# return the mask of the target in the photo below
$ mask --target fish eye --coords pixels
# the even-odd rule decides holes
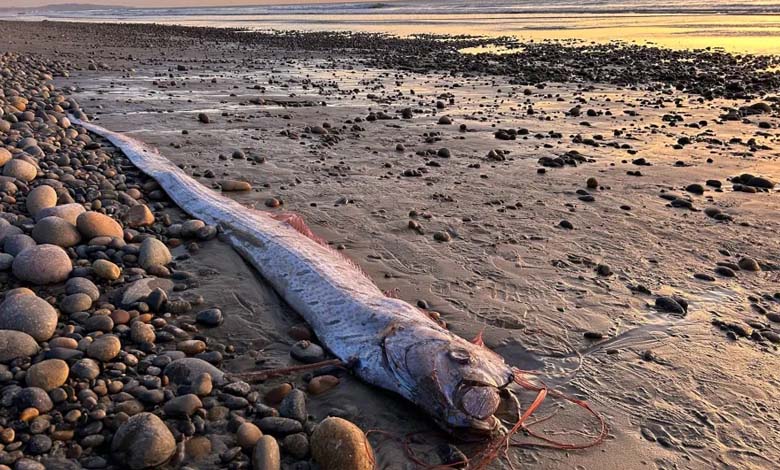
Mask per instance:
[[[449,351],[449,357],[454,361],[460,364],[466,364],[470,363],[472,359],[470,352],[464,349],[454,349]]]

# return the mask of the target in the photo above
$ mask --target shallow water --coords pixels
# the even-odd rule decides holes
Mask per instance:
[[[617,2],[598,2],[493,0],[486,2],[470,2],[463,0],[446,0],[429,2],[371,2],[352,4],[309,5],[218,8],[142,9],[106,8],[74,11],[48,10],[12,14],[15,18],[33,20],[52,19],[74,21],[148,23],[245,28],[260,30],[332,30],[388,33],[403,36],[418,34],[478,35],[491,37],[514,36],[524,40],[576,40],[600,42],[620,41],[686,49],[717,48],[732,52],[760,54],[780,54],[780,4],[777,0],[761,1],[736,0],[704,2],[653,2],[645,0]]]

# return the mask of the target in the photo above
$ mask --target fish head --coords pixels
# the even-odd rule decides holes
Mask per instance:
[[[500,428],[500,421],[495,416],[506,396],[504,391],[514,378],[514,372],[499,355],[487,348],[470,343],[454,335],[435,332],[427,338],[425,334],[411,334],[407,340],[386,342],[385,351],[397,378],[406,388],[406,396],[434,417],[442,428],[456,434],[479,435],[492,434]]]

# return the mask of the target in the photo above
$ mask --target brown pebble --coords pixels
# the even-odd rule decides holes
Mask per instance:
[[[323,375],[312,378],[307,387],[308,393],[312,395],[319,395],[328,391],[335,387],[340,382],[339,378],[331,375]]]
[[[289,394],[293,389],[292,385],[288,383],[284,383],[272,389],[266,393],[265,398],[265,402],[268,404],[277,404],[281,402],[283,398]]]

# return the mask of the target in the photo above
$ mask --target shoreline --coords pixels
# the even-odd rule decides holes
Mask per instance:
[[[451,330],[468,339],[484,328],[486,344],[520,367],[534,370],[552,385],[587,399],[610,421],[610,439],[599,449],[567,453],[529,448],[509,453],[515,464],[542,464],[549,468],[670,465],[704,468],[714,460],[739,468],[759,467],[779,455],[770,423],[780,412],[771,372],[777,366],[778,308],[772,295],[780,248],[772,235],[780,226],[775,209],[777,192],[740,175],[747,172],[770,182],[777,177],[780,114],[775,86],[746,73],[740,90],[724,98],[705,99],[667,85],[627,87],[579,80],[619,54],[621,49],[584,48],[541,45],[528,54],[568,68],[564,73],[508,62],[474,68],[478,58],[423,64],[447,49],[431,40],[405,41],[323,34],[261,35],[242,41],[235,33],[152,26],[131,27],[0,22],[0,30],[15,32],[5,49],[48,58],[54,82],[103,127],[128,132],[153,146],[209,187],[219,180],[245,181],[253,189],[230,195],[250,207],[300,213],[316,233],[347,253],[383,288],[438,312]],[[197,275],[173,280],[190,286],[185,291],[221,308],[225,322],[218,327],[191,331],[193,339],[219,351],[224,344],[222,369],[234,373],[295,364],[289,353],[302,331],[296,315],[229,249],[217,241],[206,241],[187,259],[173,260]],[[233,451],[241,421],[261,422],[268,396],[291,391],[279,380],[207,394],[201,410],[173,426],[194,424],[197,445],[182,445],[185,460],[198,468],[219,468],[230,454],[237,469],[251,466],[252,451]],[[436,429],[429,419],[400,400],[343,374],[332,390],[305,396],[304,433],[329,414],[344,417],[365,430],[380,429],[396,434]],[[380,468],[406,461],[402,448],[371,438]],[[567,408],[543,430],[586,432],[575,410]],[[277,430],[285,466],[315,469],[308,453],[300,459]],[[114,416],[88,418],[102,423],[103,446],[88,447],[105,460]],[[659,50],[642,57],[638,66],[650,68],[661,58],[692,56]],[[252,405],[218,417],[226,403],[238,403],[237,395]],[[527,86],[515,77],[517,70],[542,74]],[[289,378],[301,393],[316,374]],[[185,391],[160,384],[167,404]],[[747,394],[762,413],[734,404]],[[761,455],[743,455],[734,443],[737,438]],[[163,337],[171,329],[155,318],[149,324]],[[62,313],[57,331],[81,320]],[[391,56],[366,60],[370,51],[395,51]],[[735,56],[712,54],[703,56],[731,64]],[[144,409],[171,418],[157,406],[141,402]],[[42,146],[45,163],[59,151]],[[4,80],[30,80],[20,73],[8,73]],[[752,58],[743,67],[753,71],[762,61]],[[549,76],[572,77],[576,80],[556,84]],[[30,234],[31,224],[16,220],[19,230]],[[170,319],[187,333],[191,322]],[[113,404],[129,397],[109,391]],[[169,226],[149,234],[168,238]],[[2,390],[19,382],[15,371]],[[1,134],[12,149],[20,141]],[[397,68],[400,63],[419,69],[419,73]],[[736,387],[715,387],[714,382],[737,383]],[[437,435],[424,444],[444,443]],[[734,370],[721,368],[727,357]],[[308,41],[310,49],[292,49]],[[13,205],[4,213],[24,211]]]

